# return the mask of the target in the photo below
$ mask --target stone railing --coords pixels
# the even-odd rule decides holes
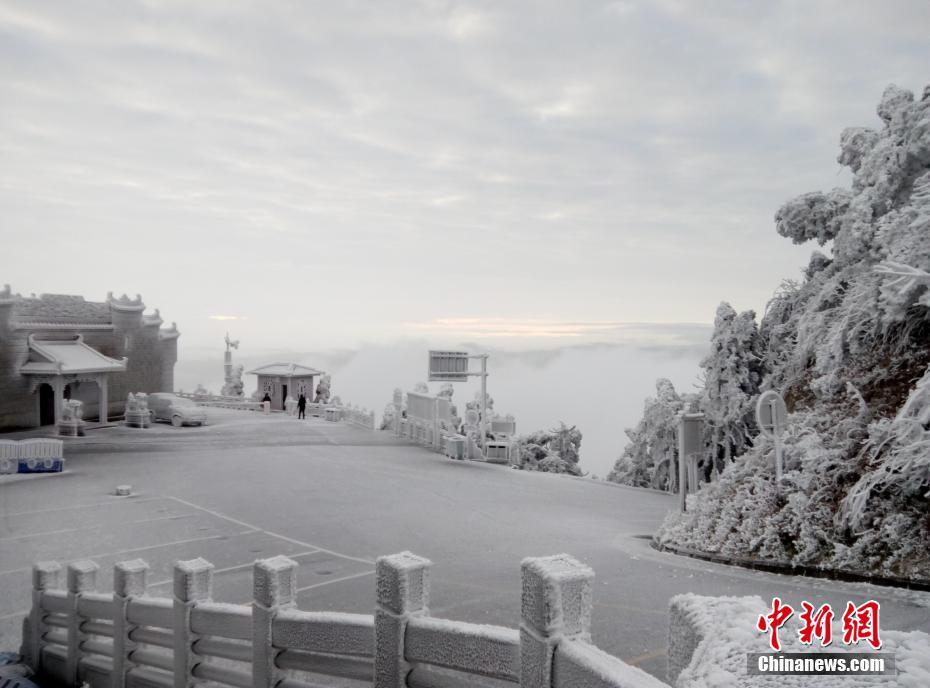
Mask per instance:
[[[0,474],[54,472],[59,472],[63,470],[63,440],[44,438],[32,438],[20,441],[10,440],[0,440]]]
[[[239,397],[216,395],[205,395],[189,393],[176,393],[177,396],[189,399],[194,401],[201,406],[261,412],[263,407],[261,402],[253,401]]]
[[[566,554],[522,561],[522,616],[519,630],[429,617],[430,561],[407,552],[379,558],[376,564],[376,608],[373,615],[297,610],[297,563],[283,556],[256,562],[253,569],[253,602],[247,606],[212,602],[213,566],[202,558],[175,563],[173,598],[156,598],[145,595],[148,566],[139,559],[115,564],[112,594],[94,592],[98,565],[88,560],[68,565],[65,589],[59,589],[61,566],[47,562],[33,566],[33,608],[24,622],[23,655],[39,676],[68,688],[87,684],[93,688],[177,688],[207,682],[237,688],[312,688],[321,684],[305,680],[303,672],[358,680],[377,688],[495,686],[511,684],[535,688],[659,688],[667,684],[596,648],[590,641],[593,571]]]
[[[372,430],[376,429],[375,412],[353,406],[342,406],[340,419],[350,424]]]

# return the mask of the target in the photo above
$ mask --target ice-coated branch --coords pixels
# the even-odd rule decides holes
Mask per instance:
[[[925,284],[930,285],[930,273],[920,269],[901,263],[893,261],[883,261],[874,268],[875,273],[894,278],[888,284],[887,286],[896,287],[901,294],[906,293],[919,284]]]

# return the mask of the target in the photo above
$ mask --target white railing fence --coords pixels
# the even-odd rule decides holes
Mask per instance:
[[[47,472],[60,472],[63,468],[64,463],[63,452],[63,440],[49,438],[31,438],[23,440],[0,440],[0,474]]]
[[[355,406],[342,406],[309,402],[306,405],[305,415],[309,417],[318,417],[333,421],[344,421],[356,426],[375,430],[375,413]],[[238,397],[227,397],[216,395],[203,395],[188,393],[177,393],[178,396],[194,400],[198,405],[209,407],[263,412],[263,403],[254,401],[248,401]],[[289,415],[297,415],[297,400],[291,400],[288,404],[286,411]]]
[[[340,419],[350,424],[367,429],[375,430],[376,426],[375,413],[366,409],[361,409],[355,406],[347,406],[340,409],[341,412]]]
[[[400,408],[395,406],[395,416],[394,431],[396,436],[410,441],[456,459],[464,459],[467,454],[465,436],[458,434],[453,420],[451,400],[446,397],[435,396],[414,392],[407,392],[407,400],[406,417],[401,417]]]
[[[193,400],[199,405],[208,407],[221,408],[259,412],[263,410],[262,403],[257,401],[250,400],[240,397],[216,395],[207,395],[178,392],[177,396]]]
[[[456,429],[452,427],[451,401],[446,397],[435,396],[414,392],[407,392],[407,406],[406,423],[402,425],[406,438],[439,451],[441,448],[442,436],[454,434]]]
[[[446,397],[435,396],[414,392],[407,392],[406,417],[401,417],[399,403],[395,397],[395,415],[394,430],[397,437],[411,441],[455,459],[469,458],[483,460],[493,463],[508,463],[512,461],[516,445],[513,439],[516,427],[514,420],[493,417],[486,426],[493,438],[485,438],[483,453],[473,439],[458,433],[457,422],[453,419],[451,400]]]
[[[657,688],[667,685],[590,644],[593,571],[566,554],[522,561],[522,616],[519,630],[432,618],[428,612],[431,562],[408,552],[379,558],[376,563],[376,609],[374,615],[302,611],[296,608],[298,564],[282,555],[253,564],[253,600],[250,606],[212,602],[213,566],[202,558],[175,563],[172,599],[146,596],[147,563],[138,559],[115,564],[113,594],[95,592],[97,565],[85,559],[67,566],[65,589],[59,589],[62,568],[55,562],[37,563],[33,569],[33,608],[24,623],[23,652],[29,665],[41,676],[69,688],[87,683],[93,688],[188,688],[206,682],[239,688],[319,688],[306,674],[351,678],[379,688],[494,686],[512,684],[535,688]]]

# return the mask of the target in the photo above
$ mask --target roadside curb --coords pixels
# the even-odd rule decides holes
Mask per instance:
[[[726,565],[792,576],[803,576],[848,582],[869,583],[873,585],[926,592],[930,592],[930,580],[920,579],[909,579],[865,574],[835,569],[802,565],[792,565],[775,562],[758,560],[741,557],[731,557],[719,554],[659,544],[653,536],[649,543],[655,550]]]

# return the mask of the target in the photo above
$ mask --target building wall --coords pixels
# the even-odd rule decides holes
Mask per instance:
[[[28,345],[26,333],[12,329],[10,318],[12,311],[12,303],[0,302],[0,428],[32,427],[38,423],[38,394],[30,394],[31,383],[26,377],[19,374],[19,367],[28,359]]]
[[[266,384],[270,383],[274,387],[270,394],[272,401],[272,409],[279,410],[284,410],[284,406],[282,396],[283,385],[287,385],[287,394],[296,400],[300,394],[301,385],[306,385],[306,389],[310,391],[306,395],[309,402],[313,400],[313,376],[306,376],[286,377],[280,376],[258,375],[258,390],[260,400],[266,392]]]
[[[177,334],[164,338],[159,335],[160,320],[143,318],[141,310],[121,311],[111,305],[112,330],[50,329],[43,330],[41,326],[18,330],[12,323],[13,302],[0,299],[0,431],[37,426],[39,422],[38,391],[32,392],[32,378],[19,373],[21,366],[29,360],[28,336],[33,333],[40,337],[69,339],[80,333],[87,345],[114,359],[129,358],[125,373],[109,373],[108,378],[109,416],[122,415],[128,392],[173,392],[174,365],[177,359]],[[72,398],[84,401],[84,418],[98,418],[98,387],[94,381],[71,382]]]

